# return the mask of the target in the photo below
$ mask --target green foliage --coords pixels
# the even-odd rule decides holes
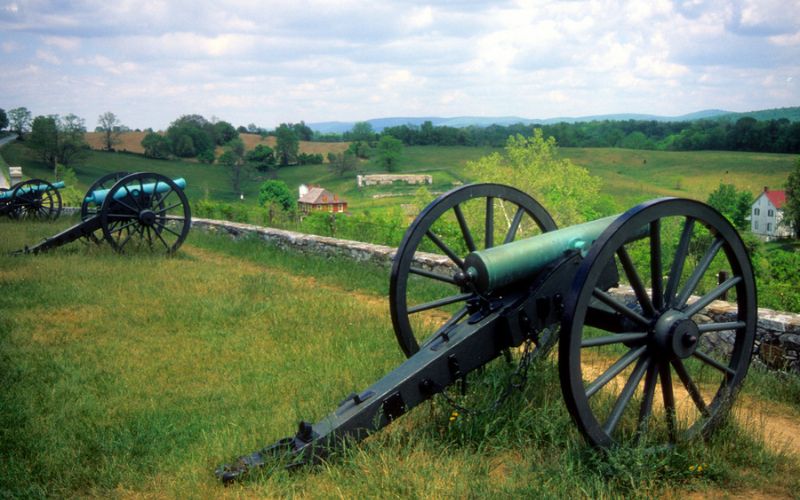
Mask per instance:
[[[8,116],[7,115],[5,111],[1,107],[0,110],[0,131],[1,131],[6,128],[9,124]]]
[[[275,155],[273,149],[266,145],[262,144],[258,144],[253,150],[247,152],[245,156],[245,160],[252,165],[259,171],[267,171],[275,167]]]
[[[559,157],[555,139],[551,137],[546,139],[538,128],[529,139],[520,135],[508,138],[504,154],[495,153],[468,164],[467,169],[471,177],[477,181],[511,184],[537,199],[550,213],[560,226],[572,225],[594,218],[596,211],[593,205],[600,189],[600,179],[591,176],[587,170],[574,164],[570,160]]]
[[[244,160],[245,147],[243,142],[238,136],[225,145],[224,152],[219,158],[219,163],[228,167],[233,190],[236,193],[241,193],[241,185],[247,165]]]
[[[184,115],[171,123],[167,130],[166,135],[174,154],[179,157],[193,157],[206,151],[211,151],[213,155],[215,143],[214,126],[200,115]]]
[[[371,149],[368,143],[363,141],[352,141],[348,147],[347,152],[358,158],[365,159],[369,158]]]
[[[79,183],[77,175],[73,169],[62,165],[57,165],[57,171],[56,180],[60,180],[65,183],[65,187],[60,189],[59,190],[62,200],[62,205],[72,207],[80,207],[83,202],[85,193],[83,190],[79,189]]]
[[[259,189],[258,204],[263,207],[274,204],[278,206],[284,211],[294,211],[296,208],[296,201],[292,192],[288,187],[285,182],[277,180],[268,180],[261,184]]]
[[[734,226],[741,230],[747,230],[750,222],[746,219],[749,215],[753,197],[751,193],[745,190],[738,191],[733,184],[726,184],[720,183],[719,187],[708,196],[707,203],[719,211],[724,215],[732,222]]]
[[[792,226],[795,237],[800,239],[800,157],[795,161],[795,168],[789,175],[785,184],[786,196],[786,202],[784,206],[784,221]]]
[[[216,145],[223,145],[230,142],[232,140],[238,138],[239,135],[237,130],[233,126],[233,125],[225,121],[219,121],[214,123],[212,128],[213,130],[214,140]]]
[[[301,165],[318,165],[324,163],[324,158],[322,154],[318,153],[305,153],[301,152],[298,156],[298,163]]]
[[[31,124],[32,116],[31,112],[26,107],[19,107],[10,110],[7,112],[10,130],[22,137]]]
[[[376,146],[376,161],[379,166],[390,172],[397,170],[399,160],[402,155],[402,142],[390,135],[382,135]]]
[[[299,140],[297,134],[292,126],[284,123],[279,125],[275,132],[276,138],[276,155],[280,166],[285,166],[297,163],[297,157],[299,149]]]
[[[368,122],[356,122],[349,133],[345,133],[344,136],[345,140],[356,142],[363,142],[367,144],[373,143],[376,139],[376,134],[373,129],[372,125]]]
[[[347,173],[352,171],[356,168],[358,161],[355,155],[350,151],[348,150],[342,153],[336,153],[330,152],[328,155],[329,168],[339,176],[343,176]]]
[[[111,151],[114,149],[114,145],[120,142],[119,137],[121,133],[121,128],[122,124],[118,118],[114,113],[109,111],[102,114],[98,117],[98,130],[104,134],[104,147],[107,151]]]
[[[154,132],[150,132],[142,139],[141,144],[144,149],[144,155],[149,158],[158,159],[167,159],[170,154],[170,145],[168,139],[160,134]]]
[[[30,148],[36,151],[41,160],[55,169],[58,157],[58,137],[57,120],[55,116],[37,116],[33,121],[31,133],[28,142]]]
[[[198,154],[197,157],[198,161],[205,164],[213,164],[215,160],[214,152],[207,150]]]

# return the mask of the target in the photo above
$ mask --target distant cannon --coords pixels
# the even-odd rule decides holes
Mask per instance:
[[[183,191],[187,183],[181,178],[173,180],[158,173],[142,173],[126,174],[121,172],[104,176],[93,184],[85,195],[81,208],[81,222],[31,247],[27,247],[17,253],[39,253],[84,238],[98,243],[102,240],[95,234],[102,231],[102,238],[119,253],[132,248],[140,248],[153,251],[175,252],[185,240],[191,225],[191,216],[189,203]]]
[[[362,439],[440,392],[452,403],[445,390],[498,358],[512,359],[514,347],[520,363],[495,401],[497,405],[528,378],[533,359],[545,356],[559,339],[558,363],[562,395],[574,422],[589,443],[602,448],[630,442],[657,447],[712,433],[726,416],[749,367],[756,329],[756,289],[749,256],[735,228],[713,208],[693,200],[666,198],[645,202],[617,216],[558,230],[552,218],[538,202],[514,188],[491,183],[459,187],[434,200],[409,227],[395,255],[390,278],[390,309],[396,339],[408,359],[373,385],[344,399],[337,409],[317,423],[301,422],[297,433],[216,470],[217,476],[226,484],[269,462],[293,466],[321,461],[347,441]],[[732,302],[725,317],[713,317],[706,308],[726,293]],[[718,285],[717,270],[724,270],[728,277]]]
[[[64,187],[64,182],[51,183],[40,179],[31,179],[16,184],[8,189],[0,188],[0,215],[5,215],[13,219],[30,219],[49,220],[56,219],[60,214],[62,207],[62,202],[59,190]]]

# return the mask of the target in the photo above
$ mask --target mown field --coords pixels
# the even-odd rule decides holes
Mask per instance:
[[[0,219],[0,448],[0,497],[306,497],[387,498],[430,497],[636,498],[701,496],[792,497],[800,490],[800,455],[774,429],[797,434],[800,415],[800,383],[796,377],[780,377],[752,369],[733,421],[708,442],[694,442],[666,450],[623,448],[600,454],[584,445],[561,401],[555,358],[533,365],[530,383],[496,412],[476,417],[456,416],[441,399],[422,405],[379,434],[321,464],[290,473],[278,469],[224,489],[212,473],[216,466],[294,433],[298,420],[318,421],[351,391],[363,389],[403,359],[392,334],[386,301],[388,273],[386,269],[283,252],[254,241],[234,242],[224,237],[193,232],[176,256],[116,255],[107,248],[77,242],[46,255],[11,257],[6,253],[38,240],[75,221],[65,218],[53,223],[19,223]],[[503,381],[509,371],[500,363],[485,372],[489,382]],[[471,394],[492,397],[488,382],[472,384]]]

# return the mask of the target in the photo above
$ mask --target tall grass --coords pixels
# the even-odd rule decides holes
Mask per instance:
[[[22,224],[0,219],[0,438],[0,496],[130,496],[187,497],[265,496],[342,497],[650,497],[690,490],[757,490],[769,483],[772,492],[787,495],[797,491],[800,466],[794,458],[765,448],[755,424],[733,424],[708,443],[696,442],[670,450],[621,449],[602,454],[585,446],[561,401],[554,360],[545,360],[531,368],[529,385],[489,415],[453,417],[451,408],[440,399],[419,407],[382,432],[334,457],[330,462],[293,473],[260,474],[226,489],[212,476],[214,467],[295,432],[297,420],[320,420],[350,391],[363,389],[403,360],[392,334],[386,299],[387,270],[366,265],[283,252],[254,241],[234,242],[224,237],[193,232],[175,258],[114,254],[107,248],[77,243],[40,256],[9,257],[5,253],[37,240],[74,221],[65,219],[53,224]],[[483,382],[474,383],[465,403],[492,398],[494,386],[502,385],[510,370],[501,362],[491,365]]]

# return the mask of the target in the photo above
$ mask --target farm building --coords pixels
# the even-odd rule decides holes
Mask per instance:
[[[751,225],[751,231],[755,234],[767,239],[791,237],[791,230],[786,224],[782,224],[783,214],[783,209],[786,199],[786,193],[782,190],[770,190],[765,186],[763,191],[752,204],[750,217]]]
[[[347,211],[347,204],[346,200],[342,199],[337,195],[321,187],[301,185],[299,191],[298,208],[304,213],[309,213],[315,211],[325,211],[335,213],[341,213]]]

